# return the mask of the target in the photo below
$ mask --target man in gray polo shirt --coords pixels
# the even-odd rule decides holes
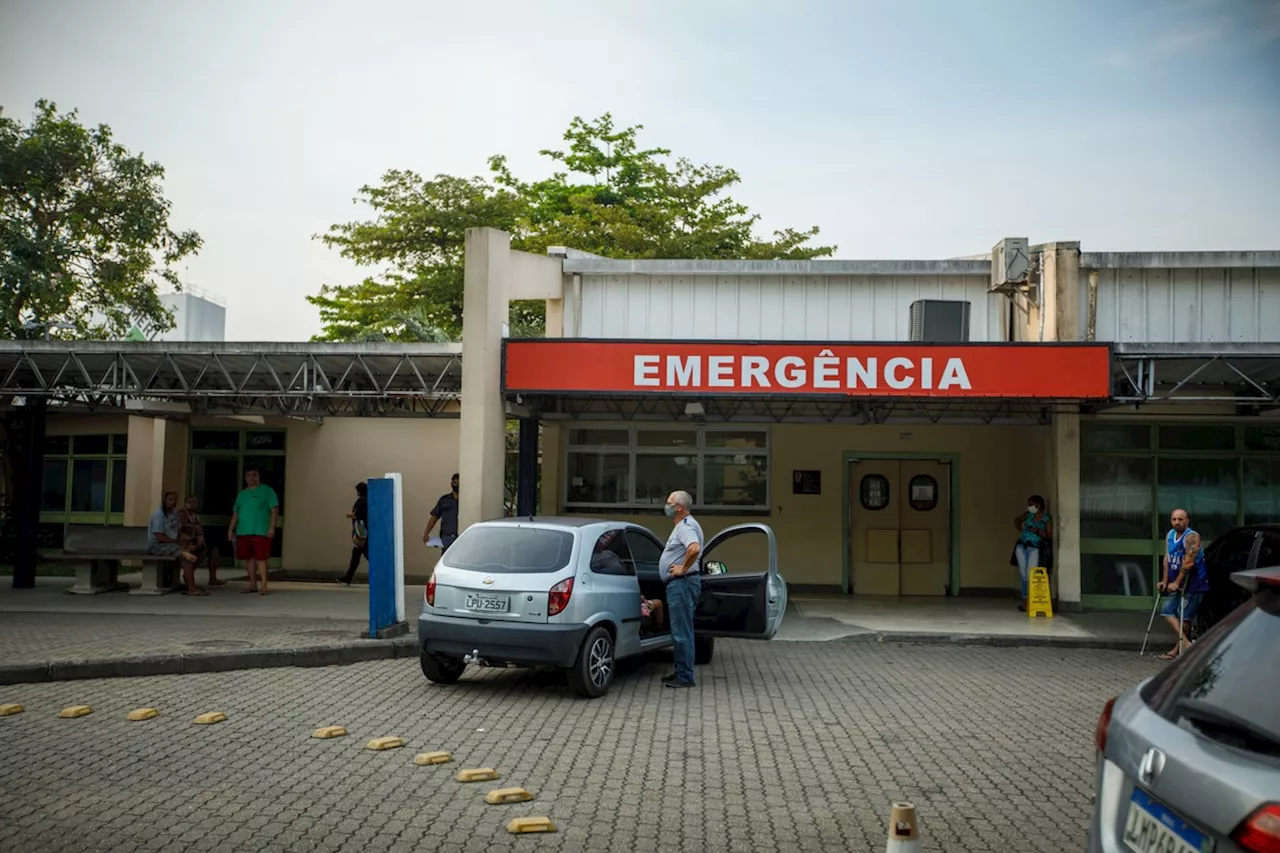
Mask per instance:
[[[665,508],[666,515],[673,519],[674,525],[659,562],[660,577],[666,586],[666,601],[669,622],[674,643],[675,671],[663,678],[665,686],[672,688],[694,687],[694,613],[700,596],[701,586],[699,557],[703,542],[702,526],[691,516],[692,497],[686,491],[675,491],[668,496]]]

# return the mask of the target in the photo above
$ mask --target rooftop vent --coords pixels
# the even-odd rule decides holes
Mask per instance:
[[[909,340],[925,342],[969,342],[970,312],[970,302],[960,300],[917,300],[910,305],[910,327]]]

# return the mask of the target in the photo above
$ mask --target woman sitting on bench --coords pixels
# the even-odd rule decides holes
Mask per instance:
[[[203,526],[197,511],[199,502],[195,494],[185,497],[184,508],[177,511],[180,528],[178,541],[181,546],[196,557],[195,566],[199,565],[200,561],[205,560],[209,571],[208,586],[219,586],[227,583],[217,577],[217,570],[220,565],[220,551],[216,548],[210,548],[206,541]]]
[[[181,527],[176,511],[179,495],[173,491],[166,491],[163,496],[162,505],[152,514],[148,527],[148,552],[153,555],[180,561],[186,588],[183,595],[203,596],[208,595],[208,591],[196,586],[194,578],[196,555],[185,549],[179,542]]]

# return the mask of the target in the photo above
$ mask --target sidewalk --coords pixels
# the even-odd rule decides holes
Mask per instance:
[[[85,678],[189,673],[280,666],[321,666],[416,655],[416,620],[424,593],[421,585],[405,586],[405,614],[410,633],[390,640],[361,639],[368,626],[368,586],[347,587],[333,582],[272,581],[270,596],[244,595],[243,572],[221,572],[228,584],[213,588],[209,597],[135,596],[119,593],[90,596],[66,595],[71,578],[39,578],[35,589],[13,590],[7,577],[0,580],[0,684]],[[1009,600],[959,599],[887,599],[828,596],[794,596],[776,641],[848,641],[1060,646],[1081,648],[1138,649],[1145,631],[1146,615],[1132,613],[1060,614],[1051,620],[1030,620]],[[120,580],[138,582],[139,576],[122,575]],[[1152,648],[1159,649],[1163,635],[1152,640]]]

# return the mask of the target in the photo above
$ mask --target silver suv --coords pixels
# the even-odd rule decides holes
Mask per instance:
[[[427,585],[418,625],[421,668],[432,683],[453,684],[468,666],[549,666],[565,669],[576,693],[592,699],[606,694],[619,660],[670,647],[673,641],[665,619],[642,615],[642,600],[665,602],[665,589],[657,570],[663,543],[645,528],[629,522],[574,518],[498,519],[470,526],[441,557]],[[701,554],[702,594],[695,612],[696,661],[703,665],[712,659],[715,637],[769,639],[776,634],[787,606],[787,588],[778,570],[774,531],[761,522],[734,525],[707,540]],[[764,538],[745,560],[735,545],[735,566],[708,559],[724,542],[744,536]],[[665,605],[653,610],[665,616]]]

